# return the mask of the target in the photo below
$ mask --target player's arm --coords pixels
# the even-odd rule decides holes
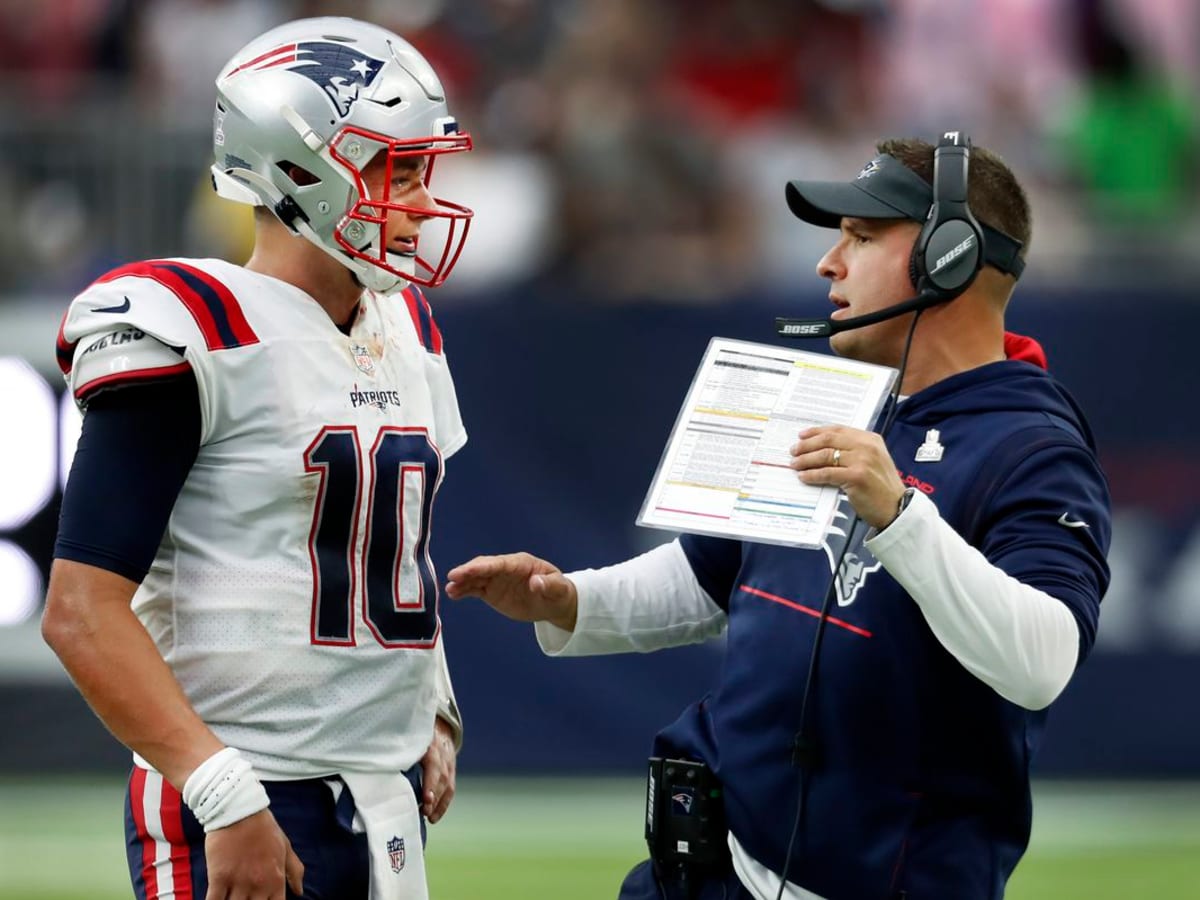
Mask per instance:
[[[444,634],[434,650],[437,657],[436,691],[437,695],[437,709],[432,740],[422,760],[424,794],[421,805],[423,813],[431,824],[436,824],[445,814],[456,792],[456,760],[463,741],[463,722],[456,700],[447,665]]]
[[[154,644],[129,605],[155,554],[175,501],[199,450],[200,419],[196,381],[180,355],[146,336],[137,342],[137,370],[145,374],[137,380],[115,382],[98,370],[119,368],[105,359],[117,353],[107,345],[125,332],[116,332],[92,343],[99,349],[81,352],[73,383],[89,405],[64,497],[42,627],[44,636],[96,713],[117,737],[181,789],[192,771],[223,746],[193,711]]]
[[[41,632],[95,713],[118,740],[142,756],[180,790],[193,770],[224,746],[196,715],[146,631],[129,607],[138,583],[106,569],[58,557],[53,564]]]
[[[199,450],[200,418],[196,379],[185,366],[181,374],[164,347],[158,377],[142,352],[138,378],[132,381],[90,379],[76,374],[77,394],[90,401],[66,491],[41,631],[88,703],[115,736],[152,765],[177,788],[207,830],[206,851],[210,890],[273,891],[286,880],[300,894],[304,869],[267,808],[267,797],[247,763],[217,738],[195,712],[129,603],[152,561],[175,502]]]

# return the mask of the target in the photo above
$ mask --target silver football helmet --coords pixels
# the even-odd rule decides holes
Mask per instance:
[[[460,254],[474,213],[464,206],[434,197],[435,208],[407,206],[390,199],[393,163],[403,157],[429,157],[424,180],[428,188],[437,155],[471,150],[472,141],[448,112],[440,79],[423,56],[404,39],[380,27],[349,18],[327,17],[293,21],[266,32],[236,53],[219,74],[214,122],[214,186],[222,197],[271,209],[286,225],[342,262],[366,288],[386,293],[410,281],[430,287],[443,283]],[[428,257],[414,244],[411,253],[396,252],[387,246],[384,226],[390,209],[446,221],[444,246]],[[362,171],[380,153],[387,154],[383,196],[370,196]],[[296,167],[307,173],[294,181]]]

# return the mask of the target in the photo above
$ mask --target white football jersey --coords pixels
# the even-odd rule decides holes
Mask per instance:
[[[467,441],[452,381],[427,301],[414,285],[391,297],[365,292],[349,336],[340,331],[315,299],[287,283],[217,260],[166,259],[128,265],[103,277],[73,300],[57,343],[60,363],[80,404],[96,390],[191,366],[197,380],[202,420],[199,454],[176,503],[153,565],[133,598],[133,607],[200,716],[226,744],[243,750],[263,778],[290,779],[347,771],[396,772],[416,764],[428,747],[438,706],[452,700],[440,637],[437,581],[429,551],[431,517],[445,461]]]

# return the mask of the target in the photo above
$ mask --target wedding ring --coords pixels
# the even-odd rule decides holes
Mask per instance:
[[[841,465],[840,459],[841,460],[842,451],[839,449],[834,449],[833,453],[832,462],[832,466],[837,467]]]

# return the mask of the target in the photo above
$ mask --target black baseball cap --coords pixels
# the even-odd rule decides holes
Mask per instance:
[[[838,182],[793,180],[786,185],[786,197],[789,208],[800,219],[820,227],[839,228],[842,217],[869,219],[901,218],[924,222],[934,201],[932,185],[892,156],[882,153],[867,163],[851,182]],[[984,262],[1018,278],[1025,267],[1019,254],[1023,243],[984,223],[980,223],[984,236]]]

